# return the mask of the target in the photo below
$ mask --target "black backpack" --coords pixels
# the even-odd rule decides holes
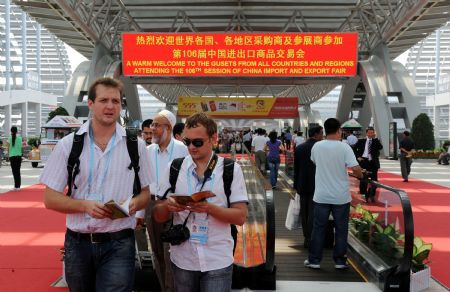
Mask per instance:
[[[229,209],[230,205],[231,185],[233,180],[234,170],[234,160],[228,158],[224,158],[223,181],[224,187],[224,191],[226,195],[227,199],[227,205]],[[171,187],[164,193],[163,200],[167,195],[168,191],[174,193],[176,188],[176,184],[181,166],[183,162],[185,157],[181,157],[183,158],[178,158],[173,160],[171,164],[169,180]],[[236,247],[238,231],[236,225],[230,223],[231,227],[231,234],[234,242],[233,255]]]
[[[71,196],[72,192],[72,187],[77,190],[77,186],[75,184],[75,179],[79,172],[80,161],[79,158],[82,152],[84,143],[84,139],[85,133],[80,135],[74,134],[73,142],[70,154],[67,162],[68,178],[67,182],[68,188],[67,196]],[[141,185],[139,175],[138,175],[140,167],[139,166],[139,162],[138,141],[137,134],[133,132],[126,128],[126,139],[127,147],[131,162],[128,168],[130,170],[133,168],[135,175],[133,187],[133,197],[137,195],[141,192]]]

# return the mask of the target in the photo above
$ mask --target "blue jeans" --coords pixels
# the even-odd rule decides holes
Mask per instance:
[[[346,254],[347,250],[348,228],[350,203],[341,205],[327,204],[323,204],[314,202],[314,211],[313,228],[311,238],[311,243],[309,249],[309,257],[308,259],[311,264],[318,264],[321,262],[326,230],[329,218],[329,214],[332,213],[335,223],[335,243],[334,247],[333,258],[336,264],[346,264],[347,258]]]
[[[277,182],[278,171],[280,163],[280,159],[278,158],[270,158],[269,156],[268,161],[270,173],[270,182],[272,187],[276,186]]]
[[[133,290],[135,263],[135,240],[134,236],[102,243],[92,243],[86,240],[76,238],[66,233],[65,240],[65,273],[70,292],[105,291],[116,292],[118,291],[129,292]]]
[[[212,291],[217,292],[227,292],[231,291],[232,278],[233,264],[227,267],[222,269],[213,270],[205,272],[197,271],[191,271],[182,269],[178,267],[172,263],[172,269],[175,286],[175,292],[208,292]]]

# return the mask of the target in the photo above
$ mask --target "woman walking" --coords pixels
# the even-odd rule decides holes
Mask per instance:
[[[21,176],[20,172],[22,157],[22,137],[17,136],[17,126],[12,126],[11,129],[11,136],[8,140],[9,144],[9,157],[13,175],[14,179],[14,189],[11,191],[19,191],[21,184]]]
[[[266,153],[268,151],[267,159],[268,161],[270,173],[270,182],[273,190],[276,188],[277,182],[278,171],[280,163],[280,152],[285,150],[284,149],[284,148],[281,141],[277,138],[277,132],[273,131],[269,133],[269,138],[270,140],[266,142],[265,149]]]

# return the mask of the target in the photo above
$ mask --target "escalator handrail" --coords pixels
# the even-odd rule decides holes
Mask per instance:
[[[396,271],[397,274],[402,274],[406,273],[409,275],[411,268],[414,240],[414,231],[413,216],[411,204],[410,200],[406,192],[403,190],[391,187],[383,184],[379,182],[366,177],[364,180],[367,180],[368,183],[380,188],[388,190],[397,195],[400,201],[402,207],[404,223],[405,234],[404,246],[404,250],[403,257],[399,265],[397,266]],[[349,176],[361,180],[361,179],[350,173],[349,172]]]

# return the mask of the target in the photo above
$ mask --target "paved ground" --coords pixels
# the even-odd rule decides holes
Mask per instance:
[[[435,160],[415,159],[412,164],[410,177],[423,180],[428,182],[450,188],[450,165],[438,165]],[[398,160],[381,160],[381,167],[384,171],[401,175],[400,168],[400,164]]]
[[[293,291],[293,289],[300,289],[319,291],[328,291],[331,284],[335,292],[342,291],[349,291],[350,289],[354,291],[379,291],[376,287],[369,283],[350,283],[355,286],[349,289],[349,283],[326,282],[318,281],[314,282],[302,281],[277,281],[277,291]],[[412,167],[411,177],[424,180],[443,186],[450,188],[450,166],[437,165],[434,160],[415,160]],[[22,174],[22,187],[29,186],[38,183],[38,178],[43,168],[32,168],[30,162],[23,162],[21,170]],[[0,194],[8,191],[13,188],[13,176],[9,165],[3,165],[0,169]],[[400,174],[400,170],[399,161],[382,160],[381,165],[383,170],[388,172]],[[429,292],[448,291],[433,280],[430,288],[425,291]],[[240,291],[250,291],[247,288]]]
[[[21,173],[22,183],[22,187],[29,186],[38,183],[38,179],[41,172],[43,168],[32,168],[30,162],[26,161],[22,162]],[[0,194],[6,192],[10,190],[14,187],[14,182],[12,173],[11,168],[8,163],[6,166],[3,161],[3,165],[0,168]]]

